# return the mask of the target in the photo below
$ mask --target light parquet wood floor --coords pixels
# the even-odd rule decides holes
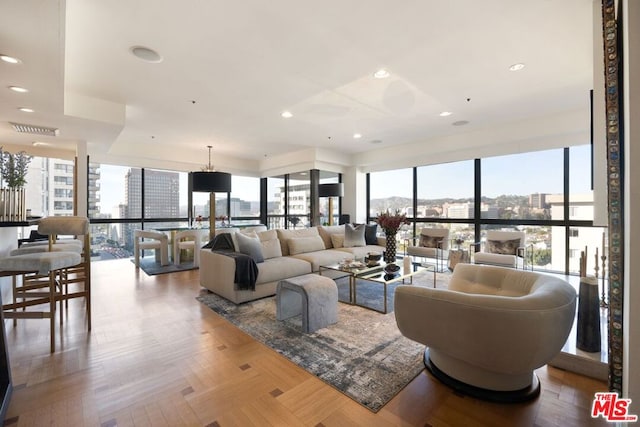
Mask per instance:
[[[7,426],[252,426],[572,426],[605,425],[603,419],[590,419],[590,406],[595,391],[607,391],[605,383],[549,367],[537,370],[542,384],[542,394],[537,400],[525,404],[497,405],[455,394],[424,371],[376,415],[237,329],[194,298],[200,291],[197,270],[149,277],[137,271],[128,259],[93,263],[93,330],[87,334],[81,301],[72,300],[65,324],[57,335],[56,353],[49,354],[48,323],[43,320],[21,320],[15,328],[10,321],[5,321],[15,390],[5,422]]]

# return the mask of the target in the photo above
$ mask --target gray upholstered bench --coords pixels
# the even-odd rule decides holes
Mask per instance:
[[[302,314],[302,329],[309,333],[337,322],[337,314],[338,292],[336,284],[331,278],[314,274],[309,274],[280,281],[277,286],[276,296],[277,320],[283,320]]]

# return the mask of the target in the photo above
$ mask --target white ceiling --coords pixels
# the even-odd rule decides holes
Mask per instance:
[[[592,0],[467,0],[445,1],[419,0],[392,2],[387,0],[351,1],[248,0],[233,2],[205,0],[0,0],[0,53],[20,57],[22,64],[13,65],[0,62],[0,145],[30,145],[36,140],[50,142],[55,147],[74,147],[77,141],[87,141],[90,153],[206,164],[207,146],[212,144],[215,162],[252,161],[310,148],[329,150],[349,156],[371,150],[475,131],[531,118],[588,107],[588,92],[592,87]],[[37,137],[14,132],[9,121],[57,127],[61,131],[58,137]],[[161,63],[144,63],[128,51],[135,44],[152,48],[164,56]],[[372,74],[382,66],[392,74],[388,79],[374,79]],[[17,94],[6,89],[10,84],[29,88],[28,94]],[[527,64],[523,71],[511,72],[508,66],[520,62]],[[279,115],[286,109],[295,116],[286,120]],[[24,106],[37,110],[34,114],[17,111]],[[470,122],[464,126],[451,125],[460,119]],[[439,117],[440,111],[453,111],[450,117]],[[354,132],[364,135],[354,140]]]

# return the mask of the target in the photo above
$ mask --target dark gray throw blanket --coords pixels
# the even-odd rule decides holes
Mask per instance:
[[[235,259],[235,274],[234,281],[238,286],[238,290],[248,290],[255,291],[255,285],[258,274],[258,268],[254,259],[242,253],[234,252],[234,246],[230,233],[223,233],[216,236],[213,240],[206,244],[203,248],[209,248],[214,252],[231,257]]]

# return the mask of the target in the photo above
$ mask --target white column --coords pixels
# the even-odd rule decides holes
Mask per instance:
[[[76,150],[77,162],[77,168],[76,211],[78,216],[86,216],[88,211],[88,163],[87,158],[88,154],[87,143],[86,141],[78,141]]]
[[[640,290],[638,281],[640,276],[640,221],[640,168],[635,169],[640,163],[640,83],[636,77],[640,71],[640,2],[636,0],[623,0],[622,5],[622,14],[624,18],[623,52],[624,62],[624,138],[625,188],[624,192],[625,206],[625,266],[624,289],[623,387],[624,396],[632,399],[631,413],[640,415]]]
[[[366,219],[367,214],[366,209],[366,174],[362,172],[356,167],[350,167],[342,175],[344,186],[344,195],[342,203],[342,210],[344,214],[349,214],[351,217],[351,222],[363,223]]]

